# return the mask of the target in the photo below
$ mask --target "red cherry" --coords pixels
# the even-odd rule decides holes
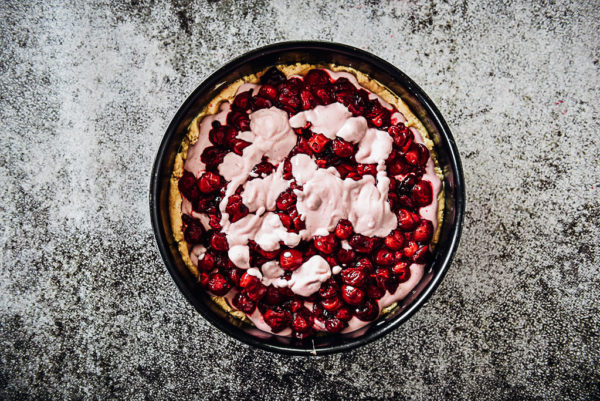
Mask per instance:
[[[333,311],[336,310],[342,306],[342,302],[338,296],[334,296],[334,297],[327,298],[320,300],[321,304],[325,310],[329,311]]]
[[[410,231],[417,227],[419,220],[419,216],[405,209],[401,209],[397,214],[398,224],[399,228],[405,231]]]
[[[394,293],[398,285],[398,281],[391,271],[390,269],[384,268],[378,268],[375,272],[374,276],[376,283],[380,288],[388,290],[390,293]]]
[[[349,238],[349,243],[352,248],[356,251],[360,253],[368,253],[372,252],[378,242],[374,238],[361,235],[362,234],[356,234]]]
[[[245,290],[247,294],[248,298],[254,301],[257,301],[261,299],[266,295],[267,289],[262,283],[258,283],[257,285],[251,288]]]
[[[405,159],[410,165],[418,167],[422,167],[426,164],[429,157],[429,151],[425,145],[421,144],[414,144],[405,155]]]
[[[304,77],[304,83],[309,86],[319,86],[324,85],[330,83],[330,79],[328,73],[321,69],[311,69]]]
[[[336,312],[335,317],[340,320],[345,321],[349,321],[352,317],[352,311],[346,306],[341,306]]]
[[[217,272],[210,275],[208,283],[208,288],[211,292],[217,296],[222,296],[226,294],[230,290],[231,286],[222,274]]]
[[[420,180],[412,189],[412,198],[417,205],[423,207],[421,206],[426,206],[430,204],[433,200],[432,187],[430,182],[426,180]]]
[[[310,147],[314,153],[320,153],[324,151],[326,146],[329,144],[330,140],[322,134],[315,134],[309,139],[308,143]]]
[[[263,98],[268,99],[273,102],[277,99],[278,95],[278,91],[277,90],[274,86],[266,84],[266,85],[261,86],[259,90],[258,95]]]
[[[287,271],[292,271],[296,269],[301,265],[303,261],[303,257],[302,252],[296,249],[288,249],[281,252],[280,257],[280,264],[281,268]]]
[[[253,313],[256,307],[256,303],[250,299],[249,299],[247,295],[242,292],[240,292],[232,299],[232,303],[234,307],[243,312],[247,314]]]
[[[394,264],[395,260],[394,252],[389,249],[385,248],[380,248],[375,255],[375,261],[378,265],[389,266]]]
[[[361,287],[365,285],[366,281],[366,277],[365,273],[361,269],[355,268],[349,268],[342,271],[340,275],[343,283],[356,287]]]
[[[240,288],[246,289],[250,289],[254,287],[260,283],[260,279],[257,277],[246,272],[240,277],[239,284]]]
[[[282,211],[286,211],[296,204],[296,196],[290,191],[285,191],[280,194],[276,201],[276,206],[278,210]]]
[[[307,110],[312,109],[318,105],[318,102],[316,98],[311,91],[307,90],[303,90],[300,94],[301,103],[301,107],[303,110]]]
[[[432,239],[433,233],[433,225],[431,221],[422,218],[417,226],[414,231],[414,240],[418,242],[428,242]]]
[[[414,253],[413,257],[413,261],[416,263],[421,264],[426,262],[429,256],[429,247],[428,245],[424,245],[424,246],[420,248]]]
[[[228,213],[232,223],[235,222],[248,215],[249,211],[247,207],[242,203],[242,196],[235,194],[228,198],[228,203],[226,207],[226,213]]]
[[[350,285],[342,285],[341,290],[342,297],[347,304],[355,306],[361,304],[365,298],[365,294],[364,290],[360,289]]]
[[[239,155],[243,155],[243,149],[250,145],[250,142],[248,142],[244,140],[238,139],[234,139],[233,144],[233,152]]]
[[[351,156],[354,152],[354,149],[352,144],[340,138],[336,138],[332,143],[332,149],[335,154],[340,157],[347,157]]]
[[[199,269],[204,271],[209,272],[214,268],[215,264],[215,260],[214,256],[210,253],[209,254],[208,252],[204,254],[203,258],[198,260],[198,267]]]
[[[393,268],[393,270],[399,282],[400,284],[409,280],[411,274],[410,267],[408,262],[398,262]]]
[[[292,227],[292,220],[289,214],[288,214],[284,212],[277,212],[277,216],[278,215],[283,226],[289,231]]]
[[[200,272],[198,277],[198,281],[199,285],[205,288],[208,286],[209,278],[209,274],[205,272]]]
[[[265,98],[258,96],[256,96],[252,98],[251,109],[252,111],[256,111],[258,110],[272,107],[273,103],[270,99]]]
[[[333,334],[338,333],[342,330],[344,329],[345,325],[343,321],[339,319],[335,318],[330,318],[332,319],[327,319],[325,322],[325,327],[328,332]]]
[[[262,301],[269,305],[277,305],[281,304],[284,300],[285,298],[283,294],[279,291],[279,289],[270,285],[267,289],[266,293]]]
[[[367,258],[361,258],[353,265],[358,269],[359,269],[368,275],[369,274],[374,270],[374,267],[371,261]]]
[[[347,239],[352,235],[353,231],[353,227],[351,222],[345,219],[341,219],[338,223],[335,230],[335,235],[342,240]]]
[[[356,169],[358,174],[361,176],[368,175],[376,176],[377,172],[377,165],[375,164],[358,164]]]
[[[356,254],[353,250],[339,249],[337,255],[337,260],[342,264],[348,264],[355,260],[356,256]]]
[[[386,237],[384,242],[387,247],[393,250],[400,250],[403,248],[404,242],[404,236],[402,232],[398,230],[394,230],[391,234]]]
[[[200,178],[198,182],[198,186],[201,192],[208,194],[217,190],[220,189],[221,183],[221,179],[219,175],[212,172],[205,172]]]
[[[326,236],[314,236],[314,244],[316,249],[325,254],[331,254],[336,250],[338,246],[338,242],[336,238],[333,234],[330,234]]]
[[[419,247],[417,243],[415,241],[411,240],[409,241],[408,241],[403,250],[403,255],[408,258],[412,258],[415,254],[417,251]]]
[[[291,313],[279,307],[274,307],[274,308],[266,310],[263,316],[265,322],[271,329],[275,333],[281,331],[287,327],[291,320]]]
[[[210,243],[213,248],[218,251],[226,251],[230,248],[229,247],[226,236],[224,233],[217,232],[213,234],[213,235]]]

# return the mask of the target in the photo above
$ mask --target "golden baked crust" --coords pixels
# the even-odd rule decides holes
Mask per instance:
[[[184,239],[181,208],[182,204],[182,198],[178,186],[178,181],[184,171],[184,165],[189,147],[197,142],[199,134],[199,124],[205,116],[215,114],[219,111],[220,105],[225,101],[232,102],[239,87],[245,83],[259,83],[260,78],[268,69],[262,71],[237,80],[225,88],[203,108],[199,114],[193,119],[188,127],[188,132],[182,141],[180,149],[175,158],[172,176],[170,180],[169,197],[169,210],[172,232],[182,258],[187,266],[196,278],[198,277],[198,269],[192,262],[190,256],[190,250],[187,243]],[[291,65],[279,65],[275,66],[287,77],[294,75],[304,75],[310,70],[316,68],[324,68],[336,72],[348,72],[353,74],[361,86],[376,94],[393,106],[405,116],[407,126],[416,128],[421,134],[425,144],[429,150],[435,164],[435,174],[443,181],[443,174],[439,167],[434,145],[426,128],[399,96],[394,95],[388,88],[361,72],[350,67],[331,64],[307,64],[298,63]],[[229,313],[243,322],[251,323],[243,312],[232,309],[224,297],[212,296],[212,300]],[[438,226],[432,241],[432,247],[437,243],[443,219],[444,201],[444,189],[443,184],[438,197]],[[382,313],[388,313],[398,305],[395,303],[383,309]]]

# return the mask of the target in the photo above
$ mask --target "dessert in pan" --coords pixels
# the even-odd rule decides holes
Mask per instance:
[[[354,331],[394,308],[397,302],[409,294],[422,278],[431,252],[436,243],[443,213],[443,188],[434,148],[425,128],[402,100],[376,81],[356,70],[344,66],[295,64],[274,66],[236,81],[220,92],[191,123],[175,160],[169,198],[172,229],[183,259],[202,287],[213,296],[213,300],[243,323],[252,324],[264,331],[302,339],[316,335]]]

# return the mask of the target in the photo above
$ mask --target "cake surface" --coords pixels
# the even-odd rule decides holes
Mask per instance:
[[[192,122],[175,161],[170,192],[170,213],[173,232],[182,257],[189,269],[220,306],[243,322],[250,322],[264,331],[304,338],[319,332],[351,332],[374,320],[409,294],[422,278],[431,249],[437,240],[443,211],[443,191],[432,142],[422,124],[402,101],[383,86],[360,72],[344,66],[295,64],[274,67],[234,82],[213,99]]]

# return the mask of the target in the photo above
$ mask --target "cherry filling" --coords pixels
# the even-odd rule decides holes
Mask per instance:
[[[260,77],[260,89],[239,93],[232,102],[224,124],[214,121],[207,137],[211,144],[202,151],[200,158],[206,169],[197,176],[186,170],[178,180],[180,194],[191,204],[192,212],[182,216],[184,239],[191,247],[202,246],[205,251],[198,257],[199,285],[216,295],[223,296],[232,291],[231,306],[247,314],[260,313],[266,325],[276,334],[290,328],[293,336],[302,339],[312,336],[317,329],[337,333],[345,329],[353,318],[366,322],[376,319],[380,311],[378,301],[387,293],[394,293],[400,284],[410,280],[412,263],[422,264],[429,260],[430,246],[434,233],[434,224],[418,215],[421,208],[432,204],[434,194],[432,183],[423,177],[431,154],[425,145],[416,142],[414,133],[402,122],[393,123],[396,109],[384,107],[377,99],[370,99],[368,91],[355,87],[345,76],[334,80],[325,70],[312,69],[301,79],[297,77],[287,78],[274,66]],[[276,107],[287,112],[289,117],[299,112],[335,102],[342,103],[355,117],[364,116],[369,127],[388,133],[392,139],[392,150],[385,162],[385,170],[390,181],[388,197],[390,208],[397,218],[397,227],[383,238],[366,236],[356,232],[350,220],[340,219],[331,233],[316,236],[310,241],[302,240],[297,246],[290,248],[281,243],[281,248],[273,251],[264,250],[253,241],[249,241],[249,265],[259,267],[271,261],[281,268],[280,280],[291,280],[296,271],[313,256],[319,255],[333,268],[342,269],[322,283],[318,290],[307,297],[295,294],[289,287],[268,285],[256,275],[237,267],[228,257],[229,243],[221,225],[223,216],[233,224],[249,215],[249,208],[244,202],[242,185],[227,199],[224,216],[219,209],[229,183],[219,174],[218,167],[229,152],[241,155],[250,143],[237,137],[239,133],[250,130],[250,113],[263,108]],[[275,212],[284,229],[291,233],[300,233],[305,227],[304,217],[298,212],[296,190],[303,190],[292,174],[291,157],[301,153],[311,156],[319,168],[335,167],[342,179],[358,180],[367,175],[377,177],[377,164],[356,163],[357,145],[340,138],[330,139],[321,133],[312,132],[310,124],[296,129],[297,143],[283,163],[283,178],[290,181],[290,188],[280,193],[275,202]],[[264,157],[251,171],[248,181],[269,176],[279,167]],[[200,214],[207,216],[208,228],[200,220]]]

